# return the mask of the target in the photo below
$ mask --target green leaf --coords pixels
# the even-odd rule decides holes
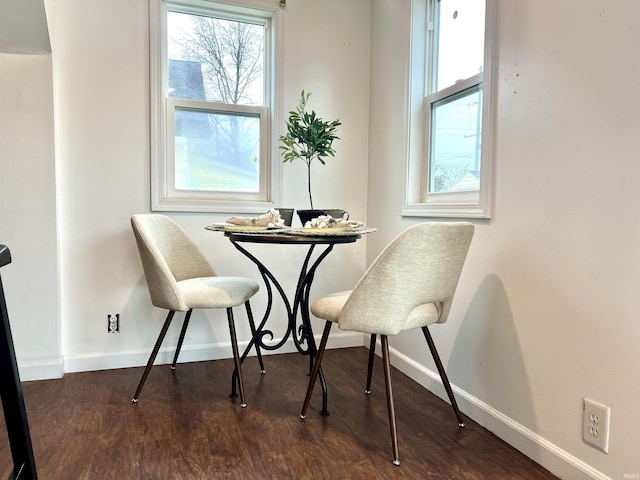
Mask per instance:
[[[323,165],[325,165],[324,157],[335,157],[335,151],[332,146],[334,141],[340,139],[336,134],[337,128],[342,122],[338,119],[328,122],[321,119],[314,110],[307,112],[306,108],[311,92],[302,89],[298,106],[295,111],[289,111],[289,117],[286,122],[287,134],[280,136],[280,148],[283,163],[292,162],[297,159],[302,159],[309,167],[315,158]],[[311,201],[311,183],[309,177],[309,197]],[[310,177],[310,167],[307,173]]]

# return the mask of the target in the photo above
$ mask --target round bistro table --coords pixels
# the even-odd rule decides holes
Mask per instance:
[[[268,298],[265,312],[256,330],[252,332],[252,338],[241,357],[242,363],[255,344],[261,372],[265,373],[260,348],[271,351],[281,348],[291,336],[298,353],[309,355],[310,371],[316,358],[317,350],[310,319],[309,304],[309,296],[317,268],[333,249],[335,245],[354,243],[364,234],[374,232],[376,228],[344,229],[313,229],[305,228],[295,229],[253,230],[240,227],[226,227],[213,225],[205,228],[216,231],[224,231],[224,234],[238,250],[256,265],[266,286]],[[302,245],[308,246],[307,253],[300,269],[294,295],[292,300],[288,297],[281,284],[272,272],[257,257],[247,250],[243,244]],[[287,329],[281,339],[274,344],[266,344],[264,338],[275,339],[273,331],[265,328],[272,309],[274,294],[274,287],[284,304],[287,314]],[[319,375],[322,388],[322,407],[320,414],[324,416],[329,415],[327,404],[327,385],[321,368]],[[232,396],[236,396],[236,371],[232,379]]]

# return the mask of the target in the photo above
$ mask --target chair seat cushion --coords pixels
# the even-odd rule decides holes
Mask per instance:
[[[310,307],[311,311],[316,317],[333,322],[339,322],[342,310],[352,291],[341,291],[322,298],[314,302]],[[407,330],[430,325],[438,322],[441,314],[442,307],[440,303],[427,303],[416,306],[410,313],[399,330]],[[374,331],[363,323],[359,328],[352,328],[349,330],[361,331],[365,333],[379,333],[386,334],[389,332],[378,331]],[[371,314],[376,314],[372,311]]]
[[[177,282],[177,285],[181,292],[188,309],[205,308],[228,308],[240,305],[244,303],[252,297],[259,289],[259,285],[251,279],[239,277],[212,276],[210,277],[201,277],[189,279]]]
[[[347,291],[341,291],[322,298],[314,302],[313,303],[310,308],[312,314],[319,318],[334,322],[338,322],[342,309],[352,290]]]

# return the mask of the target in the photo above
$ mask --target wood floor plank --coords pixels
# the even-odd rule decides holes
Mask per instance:
[[[395,369],[393,375],[401,466],[393,466],[382,367],[377,358],[371,396],[364,395],[368,349],[362,348],[327,350],[323,364],[329,390],[329,417],[317,415],[322,401],[318,384],[306,420],[298,419],[310,371],[308,358],[297,354],[271,355],[264,358],[267,374],[261,374],[255,357],[248,358],[243,367],[248,408],[240,409],[238,399],[230,399],[232,360],[179,364],[174,372],[167,365],[153,367],[137,405],[130,402],[143,368],[67,374],[63,379],[24,383],[24,393],[37,467],[41,480],[112,479],[276,479],[415,479],[434,478],[551,480],[556,477],[472,421],[461,430],[450,406]],[[0,434],[0,472],[7,470],[8,446]]]

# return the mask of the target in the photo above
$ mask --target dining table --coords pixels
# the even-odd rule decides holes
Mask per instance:
[[[221,224],[215,224],[204,227],[208,230],[222,232],[235,248],[256,265],[265,285],[267,293],[267,304],[263,315],[257,327],[252,332],[252,338],[241,356],[241,364],[255,344],[256,351],[262,374],[266,373],[260,350],[274,351],[283,347],[291,338],[296,349],[300,354],[309,356],[309,372],[312,368],[318,352],[313,332],[309,307],[310,293],[317,270],[325,258],[329,255],[336,245],[351,244],[361,239],[363,235],[375,232],[378,229],[363,226],[338,228],[280,227],[275,228]],[[295,289],[292,297],[288,296],[281,282],[257,255],[249,250],[252,244],[265,244],[277,246],[307,246],[307,251],[300,268]],[[276,336],[268,324],[271,316],[274,299],[274,289],[284,305],[287,317],[286,330],[279,339],[274,342]],[[319,374],[322,391],[322,408],[319,415],[329,416],[326,381],[321,368]],[[232,376],[232,390],[230,396],[236,397],[237,371]]]

